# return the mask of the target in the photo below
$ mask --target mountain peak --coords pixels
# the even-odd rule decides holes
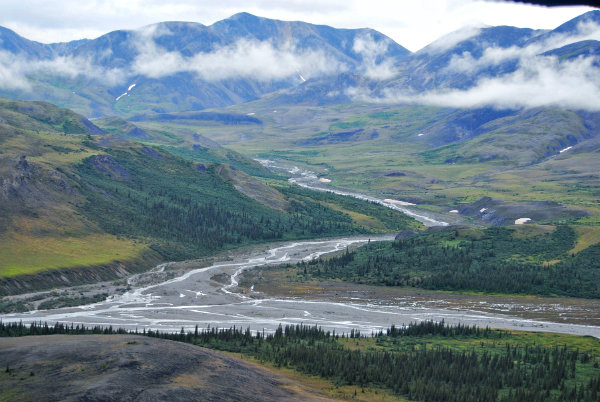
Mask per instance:
[[[553,32],[560,33],[567,33],[576,32],[581,24],[586,24],[593,23],[600,24],[600,10],[594,10],[585,13],[568,21],[560,26],[553,30]]]
[[[246,12],[240,12],[238,13],[237,13],[228,18],[230,20],[248,20],[252,19],[254,20],[262,18]]]

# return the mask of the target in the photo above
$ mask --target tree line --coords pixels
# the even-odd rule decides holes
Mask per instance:
[[[574,255],[568,253],[574,246],[576,237],[573,229],[567,226],[558,226],[553,232],[525,238],[516,237],[513,228],[491,228],[483,230],[471,229],[464,234],[457,230],[450,230],[424,234],[392,242],[373,242],[358,249],[335,256],[297,264],[298,274],[321,279],[341,279],[358,283],[392,286],[408,286],[436,290],[461,290],[518,294],[555,295],[592,298],[600,298],[600,245],[592,246]]]
[[[135,334],[190,343],[215,349],[245,354],[280,367],[291,367],[301,372],[326,378],[339,385],[371,386],[382,387],[411,400],[476,402],[514,401],[599,401],[600,379],[597,367],[597,356],[564,347],[523,346],[507,343],[500,351],[474,347],[466,350],[458,350],[443,346],[430,347],[413,345],[405,350],[382,349],[354,350],[346,347],[339,341],[349,337],[356,338],[362,336],[355,332],[348,335],[326,331],[316,326],[293,325],[281,326],[272,334],[234,327],[227,329],[208,328],[170,333],[150,330],[141,332],[99,327],[70,326],[58,323],[52,326],[45,324],[0,323],[0,336],[48,335],[53,334]],[[504,332],[494,335],[492,330],[463,326],[451,326],[440,323],[425,322],[392,329],[373,335],[377,338],[406,337],[417,340],[426,335],[460,339],[476,339],[488,336],[510,336]],[[584,381],[577,378],[582,370],[594,372]]]

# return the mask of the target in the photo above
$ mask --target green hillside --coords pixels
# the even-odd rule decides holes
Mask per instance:
[[[385,198],[400,198],[443,213],[487,197],[512,204],[553,201],[565,209],[557,208],[536,223],[578,222],[587,224],[598,221],[600,215],[598,171],[600,167],[597,114],[549,108],[501,111],[486,108],[473,110],[407,105],[358,104],[330,106],[280,106],[275,111],[266,99],[225,109],[231,113],[250,113],[264,123],[259,127],[237,127],[188,121],[152,122],[137,122],[141,126],[153,128],[191,129],[247,156],[268,159],[285,159],[291,164],[298,163],[332,180],[331,185],[373,194]],[[470,216],[480,223],[479,217]]]
[[[374,242],[335,257],[325,258],[294,266],[299,282],[309,279],[325,280],[340,279],[356,283],[391,286],[414,287],[433,290],[511,294],[600,298],[600,275],[598,268],[600,261],[600,244],[589,242],[590,235],[598,235],[594,227],[585,231],[579,226],[577,232],[568,226],[531,226],[495,227],[486,229],[464,228],[452,228],[445,230],[431,230],[391,242]]]
[[[148,263],[149,257],[154,261],[192,258],[243,245],[282,240],[383,232],[419,226],[415,221],[398,212],[360,202],[349,204],[344,197],[330,196],[325,203],[322,194],[297,190],[242,155],[224,148],[215,148],[182,158],[184,148],[169,147],[157,141],[152,146],[132,141],[117,128],[106,134],[86,119],[72,112],[41,102],[17,102],[0,100],[0,176],[2,180],[0,211],[0,277],[11,277],[58,268],[85,267],[109,264]],[[247,173],[262,173],[264,177],[261,182]],[[363,209],[370,219],[366,220],[355,214]]]

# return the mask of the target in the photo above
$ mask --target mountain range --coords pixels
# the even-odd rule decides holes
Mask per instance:
[[[117,30],[91,40],[83,39],[65,43],[44,44],[28,40],[5,28],[0,28],[0,95],[25,100],[47,100],[90,117],[113,115],[128,117],[135,115],[219,108],[255,100],[271,93],[271,104],[335,104],[363,101],[407,102],[449,104],[448,91],[474,90],[483,82],[501,78],[514,79],[520,74],[536,76],[550,69],[560,72],[574,70],[590,59],[592,67],[597,65],[600,11],[591,11],[552,30],[536,30],[506,26],[466,28],[446,35],[417,52],[412,53],[386,36],[372,29],[340,29],[301,22],[279,21],[241,13],[208,26],[190,22],[164,22],[133,30]],[[494,98],[464,101],[460,106],[495,104]],[[523,106],[522,103],[503,100],[499,106]],[[562,103],[570,107],[571,99]]]
[[[377,63],[382,56],[398,61],[408,56],[410,52],[387,37],[372,29],[339,29],[300,22],[286,22],[257,17],[246,13],[241,13],[209,26],[188,22],[163,22],[132,31],[114,31],[95,39],[45,45],[28,40],[5,28],[0,31],[0,48],[3,60],[27,65],[24,76],[3,83],[2,95],[27,99],[43,99],[68,107],[92,117],[109,114],[130,115],[144,111],[159,112],[193,110],[225,106],[256,99],[267,93],[297,85],[313,77],[335,74],[341,71],[361,72],[365,63]],[[372,47],[380,53],[373,54]]]
[[[272,20],[241,13],[209,26],[186,22],[165,22],[130,31],[115,31],[95,39],[53,44],[32,42],[5,28],[0,29],[0,97],[0,142],[0,260],[16,269],[4,275],[10,277],[46,269],[111,265],[106,277],[120,276],[119,269],[134,269],[151,261],[189,258],[240,245],[274,240],[384,231],[414,225],[396,216],[392,219],[372,206],[297,190],[253,159],[286,159],[291,165],[306,166],[330,185],[408,202],[430,214],[440,214],[475,224],[506,225],[523,218],[546,224],[564,222],[582,225],[599,224],[600,115],[598,54],[600,34],[600,11],[590,11],[550,31],[505,27],[478,27],[456,31],[413,53],[372,29],[339,29],[305,23]],[[0,292],[14,293],[19,286],[14,280],[0,285]],[[89,251],[75,257],[67,246],[77,243]],[[59,274],[40,282],[62,280]]]

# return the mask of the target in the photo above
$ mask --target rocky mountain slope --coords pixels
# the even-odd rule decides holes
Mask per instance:
[[[220,107],[256,99],[267,93],[294,86],[312,78],[337,74],[342,71],[365,74],[376,73],[384,59],[386,64],[404,59],[410,52],[379,32],[369,29],[338,29],[305,23],[274,20],[241,13],[209,26],[186,22],[165,22],[130,31],[114,31],[95,39],[48,45],[30,41],[7,29],[0,30],[0,59],[8,70],[6,76],[14,79],[0,83],[0,94],[23,99],[46,99],[90,116],[118,114],[128,116],[142,112],[168,112]]]
[[[140,336],[124,335],[54,335],[0,339],[0,359],[5,364],[0,379],[0,397],[15,401],[36,401],[42,393],[46,401],[85,400],[111,400],[214,401],[218,400],[259,401],[331,401],[316,392],[282,375],[270,372],[240,359],[207,349],[182,343]]]

